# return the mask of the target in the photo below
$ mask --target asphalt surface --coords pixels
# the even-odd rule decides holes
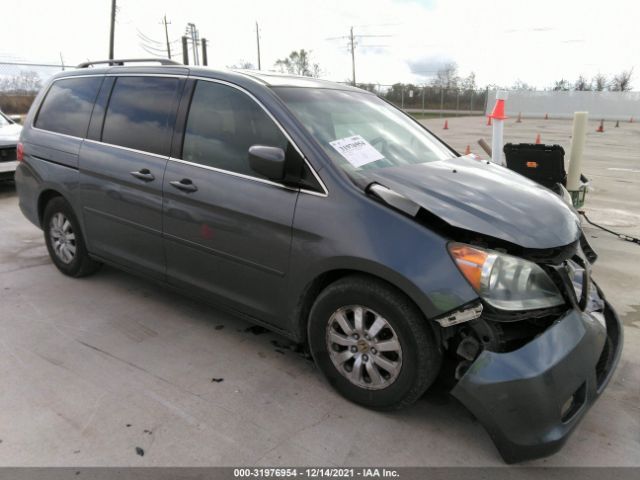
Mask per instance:
[[[139,278],[106,267],[92,277],[77,280],[64,277],[50,264],[41,232],[20,215],[14,185],[0,184],[0,355],[0,466],[121,466],[302,465],[483,466],[503,464],[488,435],[472,416],[438,386],[410,408],[397,413],[379,413],[356,406],[334,393],[309,360],[283,338]],[[560,453],[529,465],[594,466],[640,466],[640,247],[589,227],[585,228],[600,257],[593,273],[625,323],[625,349],[613,381]],[[588,136],[585,170],[594,190],[588,193],[586,210],[593,220],[640,237],[640,126],[622,123],[619,129],[605,125],[605,134]],[[532,142],[538,132],[544,141],[562,143],[568,151],[570,122],[534,120],[506,125],[507,140]],[[449,118],[449,130],[443,132],[441,119],[427,120],[426,124],[461,151],[482,136],[490,141],[490,130],[481,118]]]

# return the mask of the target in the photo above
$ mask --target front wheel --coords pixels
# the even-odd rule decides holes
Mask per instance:
[[[354,274],[329,285],[318,297],[311,310],[308,329],[310,349],[315,361],[332,386],[348,399],[365,406],[383,410],[398,409],[409,405],[419,398],[431,384],[438,374],[441,363],[441,354],[427,321],[410,299],[400,291],[380,280]]]

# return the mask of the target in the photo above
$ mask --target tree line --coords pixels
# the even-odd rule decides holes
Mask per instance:
[[[19,73],[9,76],[0,79],[0,92],[18,95],[33,95],[39,91],[42,86],[42,81],[39,75],[36,71],[20,71]]]
[[[397,83],[386,89],[386,96],[395,97],[401,97],[406,92],[417,91],[427,86],[449,90],[453,90],[465,95],[479,89],[474,71],[465,77],[461,77],[458,73],[457,63],[450,62],[438,69],[434,76],[428,84],[419,86],[411,83]],[[574,82],[563,78],[554,82],[551,86],[542,90],[565,91],[616,91],[623,92],[632,90],[633,68],[611,76],[599,74],[590,79],[581,74]],[[274,64],[274,69],[283,73],[314,77],[319,77],[323,74],[320,65],[312,60],[311,52],[304,49],[292,51],[288,56],[277,60]],[[17,74],[0,79],[0,92],[27,95],[36,93],[43,85],[39,75],[36,71],[21,71]],[[506,87],[493,84],[487,85],[484,89],[528,90],[532,91],[536,88],[518,79],[512,86]],[[382,94],[380,85],[371,83],[360,83],[358,87],[371,91]],[[229,68],[255,69],[254,65],[249,62],[242,61]],[[344,83],[351,83],[347,79]]]

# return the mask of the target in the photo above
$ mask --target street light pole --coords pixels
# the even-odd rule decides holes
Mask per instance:
[[[256,32],[257,52],[257,62],[258,70],[261,70],[261,60],[260,45],[259,26],[257,21],[256,23]]]

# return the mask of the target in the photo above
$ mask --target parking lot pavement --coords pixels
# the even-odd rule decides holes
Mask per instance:
[[[41,232],[20,215],[13,184],[0,185],[0,293],[0,386],[0,466],[179,465],[439,465],[499,465],[503,464],[488,435],[469,413],[437,386],[409,409],[394,413],[380,413],[357,407],[334,393],[308,359],[301,355],[287,340],[146,281],[107,267],[91,277],[77,280],[61,276],[49,261]],[[626,340],[621,363],[610,385],[560,453],[533,465],[640,466],[640,294],[640,247],[589,227],[586,231],[601,257],[593,273],[624,321]],[[626,140],[640,142],[627,131],[629,139],[601,137],[595,139],[612,143],[608,146],[592,144],[590,153],[602,152],[584,166],[596,189],[588,194],[587,213],[628,233],[640,234],[638,211],[640,174],[608,168],[639,168]],[[463,119],[449,121],[449,142],[460,148],[454,136]],[[571,123],[556,124],[559,142]],[[467,138],[480,136],[472,131]]]

